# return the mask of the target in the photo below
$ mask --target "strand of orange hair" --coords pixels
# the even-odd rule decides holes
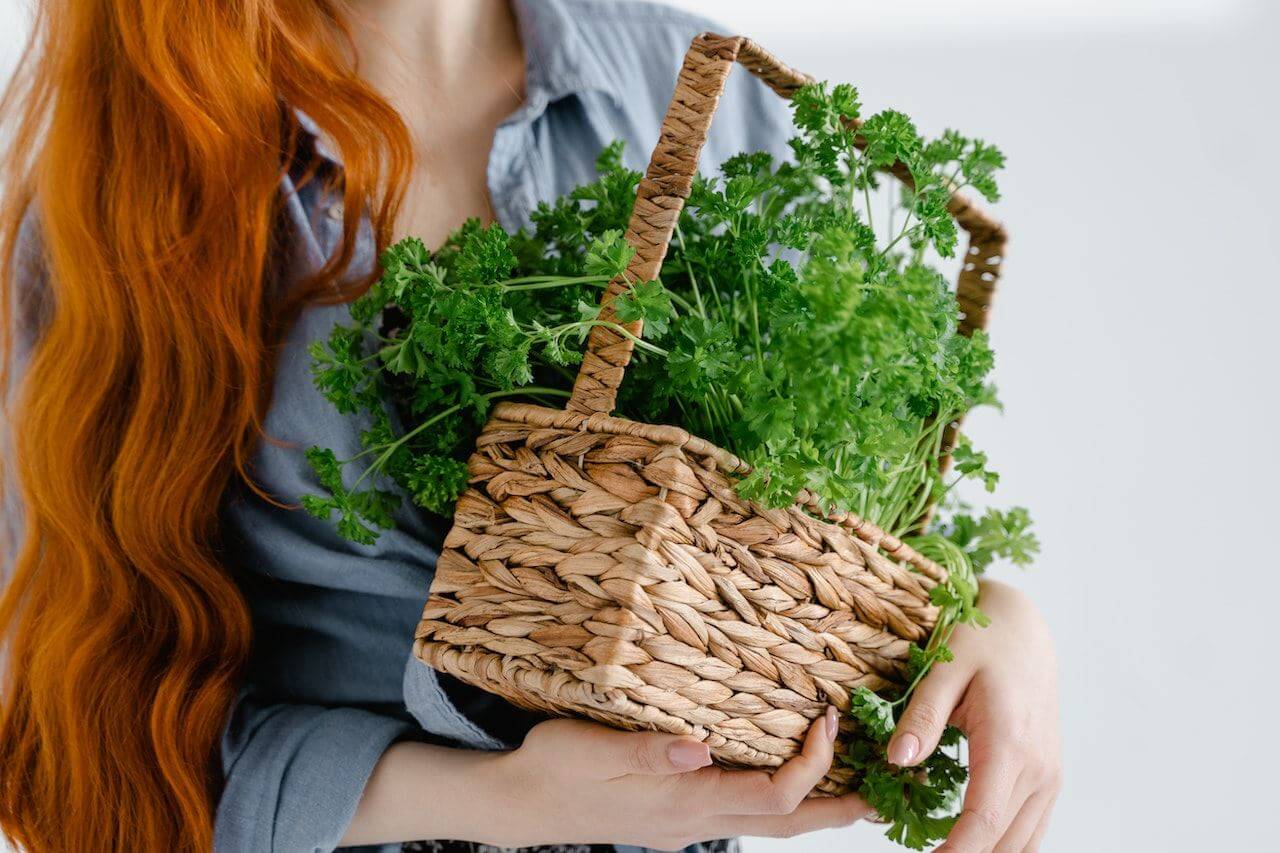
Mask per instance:
[[[379,244],[385,244],[409,158],[407,134],[395,112],[358,80],[337,0],[45,0],[38,11],[32,40],[0,108],[9,142],[3,164],[0,246],[4,343],[3,388],[15,388],[6,402],[7,448],[3,480],[23,512],[17,541],[5,545],[11,569],[0,604],[5,679],[0,689],[0,828],[28,853],[207,850],[211,847],[216,748],[251,640],[247,608],[217,555],[217,511],[230,477],[250,478],[249,458],[260,435],[275,348],[294,307],[308,297],[348,298],[368,282],[335,287],[350,260],[359,210],[370,210]],[[279,179],[294,155],[295,126],[286,103],[312,114],[343,154],[347,220],[341,252],[288,306],[272,298]],[[13,363],[14,327],[31,321],[14,289],[16,253],[24,215],[37,224],[44,322],[29,358]]]

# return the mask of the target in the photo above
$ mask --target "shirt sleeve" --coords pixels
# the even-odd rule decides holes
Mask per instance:
[[[32,206],[27,210],[21,223],[10,265],[11,278],[7,282],[5,295],[8,300],[7,356],[8,366],[7,384],[0,391],[8,405],[14,405],[33,349],[46,323],[48,299],[36,209]],[[20,490],[12,460],[14,451],[11,425],[6,423],[0,431],[0,453],[4,457],[0,469],[0,517],[3,527],[0,533],[12,545],[0,558],[0,589],[6,585],[13,571],[18,545],[23,537],[23,513],[19,498]]]
[[[377,760],[392,743],[413,734],[413,724],[360,709],[265,702],[249,693],[241,693],[225,732],[221,749],[224,785],[215,820],[215,853],[312,853],[335,850],[346,830]],[[362,850],[392,850],[395,846]]]

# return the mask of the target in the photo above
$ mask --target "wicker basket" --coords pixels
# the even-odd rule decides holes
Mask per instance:
[[[732,484],[747,467],[733,455],[676,427],[650,425],[610,416],[633,342],[599,326],[593,332],[566,411],[514,403],[496,406],[469,462],[471,485],[458,504],[416,637],[415,654],[427,664],[525,707],[563,715],[583,715],[618,727],[661,730],[703,739],[719,762],[735,766],[774,768],[797,752],[807,727],[830,703],[847,709],[850,689],[862,684],[876,690],[902,682],[909,645],[926,637],[938,615],[927,594],[946,575],[939,566],[866,521],[848,515],[826,516],[816,495],[801,494],[792,508],[766,509],[739,498]],[[658,143],[640,187],[626,238],[637,251],[624,279],[611,283],[602,300],[601,317],[614,321],[609,302],[631,282],[657,277],[727,75],[736,60],[784,97],[808,81],[747,39],[704,34],[695,39],[685,59]],[[1005,236],[1000,226],[956,196],[950,210],[971,239],[958,287],[965,332],[984,325]],[[838,764],[818,788],[827,794],[847,791],[849,776]]]

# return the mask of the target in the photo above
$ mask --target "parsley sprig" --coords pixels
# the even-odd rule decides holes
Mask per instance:
[[[883,754],[895,722],[921,678],[952,658],[947,642],[958,624],[985,624],[976,606],[977,576],[996,558],[1026,565],[1038,547],[1025,509],[975,513],[958,499],[955,486],[966,479],[993,491],[1000,478],[964,435],[952,451],[953,473],[945,476],[938,461],[949,426],[975,406],[998,404],[988,378],[994,361],[986,334],[961,335],[955,294],[933,260],[954,256],[958,235],[947,205],[951,192],[967,188],[994,202],[1003,157],[995,147],[952,130],[925,140],[907,116],[889,109],[865,117],[853,86],[816,84],[801,88],[791,100],[796,131],[785,163],[765,153],[740,154],[721,164],[718,176],[696,179],[657,281],[636,281],[613,302],[620,323],[644,322],[644,340],[599,317],[600,290],[624,271],[634,252],[622,238],[641,175],[624,165],[621,142],[608,146],[597,159],[598,179],[534,211],[530,227],[511,233],[469,220],[435,252],[411,237],[389,248],[381,258],[382,276],[350,309],[351,320],[311,347],[316,386],[341,412],[366,418],[359,454],[345,461],[318,447],[306,454],[325,493],[303,497],[304,508],[319,518],[336,518],[340,535],[367,545],[394,524],[404,495],[425,511],[447,516],[467,483],[465,460],[494,400],[513,398],[559,406],[568,395],[588,331],[604,324],[637,344],[617,405],[621,415],[653,423],[675,423],[735,453],[753,468],[737,487],[742,495],[771,507],[788,506],[802,488],[876,523],[948,568],[949,580],[931,590],[940,618],[928,641],[911,649],[902,691],[882,696],[860,687],[852,697],[851,714],[860,726],[843,760],[856,771],[860,792],[890,824],[888,837],[917,850],[947,833],[965,774],[954,729],[920,768],[893,768]],[[897,164],[911,179],[878,215],[872,208],[889,193],[883,170]],[[936,503],[946,508],[932,531],[924,529],[925,509]]]

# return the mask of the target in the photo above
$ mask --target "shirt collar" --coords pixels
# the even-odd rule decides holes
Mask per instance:
[[[615,69],[606,61],[600,45],[586,35],[580,22],[566,6],[565,0],[513,0],[512,4],[526,57],[525,101],[509,120],[531,121],[543,112],[547,105],[563,98],[591,91],[602,93],[617,107],[623,103],[623,87]],[[295,106],[293,112],[300,127],[312,140],[317,155],[341,166],[339,153],[312,117]]]
[[[514,0],[513,5],[526,57],[526,100],[531,102],[542,99],[549,103],[564,97],[590,91],[602,92],[618,106],[624,101],[624,89],[615,69],[606,61],[602,46],[583,30],[582,9],[570,10],[565,0]]]

